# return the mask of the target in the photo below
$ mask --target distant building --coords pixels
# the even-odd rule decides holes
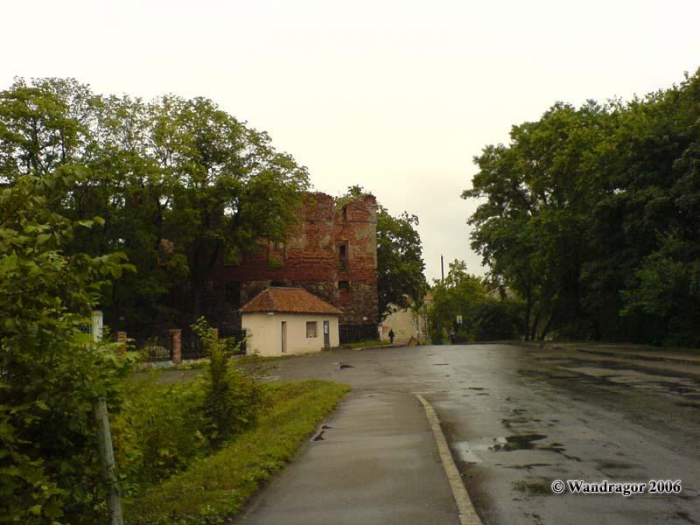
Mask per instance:
[[[250,354],[257,353],[263,356],[308,353],[339,346],[339,321],[342,311],[301,288],[270,288],[261,292],[241,308],[242,327],[247,333],[246,352]]]
[[[384,320],[381,324],[380,331],[380,337],[382,341],[390,341],[389,333],[392,329],[395,336],[393,342],[403,344],[423,344],[429,341],[429,329],[428,322],[427,307],[432,301],[432,295],[429,294],[424,297],[422,306],[417,309],[413,307],[405,308],[400,308],[392,304],[388,304],[391,312]]]
[[[281,287],[295,287],[307,290],[340,310],[339,322],[346,328],[368,329],[373,325],[375,334],[378,321],[376,230],[377,218],[377,204],[374,196],[364,195],[351,200],[343,206],[338,205],[334,197],[321,193],[307,193],[297,224],[285,242],[259,241],[258,250],[244,256],[239,264],[220,264],[216,270],[213,287],[210,293],[209,310],[234,312],[266,288]]]

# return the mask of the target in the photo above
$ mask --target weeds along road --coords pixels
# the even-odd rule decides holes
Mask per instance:
[[[700,365],[692,360],[668,361],[632,358],[628,353],[566,349],[541,350],[529,347],[484,344],[460,346],[430,346],[357,351],[343,350],[277,361],[269,380],[319,378],[350,384],[356,392],[376,391],[423,395],[436,410],[469,493],[484,524],[605,524],[700,523]],[[616,494],[554,494],[550,487],[554,480],[580,479],[589,482],[647,482],[651,480],[682,480],[681,494],[640,494],[627,497]]]

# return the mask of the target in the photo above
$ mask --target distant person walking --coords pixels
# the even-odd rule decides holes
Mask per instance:
[[[454,345],[456,342],[456,335],[454,331],[451,331],[449,335],[451,343],[452,344]]]
[[[390,340],[390,344],[394,344],[393,343],[394,340],[395,334],[393,330],[394,329],[390,329],[389,333],[388,334]]]

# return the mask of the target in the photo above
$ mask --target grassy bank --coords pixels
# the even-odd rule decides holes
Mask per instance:
[[[125,502],[125,523],[146,524],[213,525],[223,523],[234,516],[266,479],[289,462],[304,439],[311,434],[347,391],[349,387],[323,381],[305,381],[303,382],[265,384],[266,408],[254,428],[240,435],[223,449],[208,457],[197,461],[185,471],[175,475],[164,482],[147,490],[138,500]]]
[[[346,344],[341,345],[341,348],[346,349],[359,349],[375,347],[392,346],[388,341],[374,340],[368,340],[366,341],[362,341],[354,343]]]

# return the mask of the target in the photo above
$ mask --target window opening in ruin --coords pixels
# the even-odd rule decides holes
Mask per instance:
[[[338,245],[338,261],[339,271],[346,271],[348,264],[348,248],[347,241]]]
[[[338,281],[338,289],[342,292],[349,293],[350,291],[350,285],[349,281]]]
[[[230,308],[238,309],[241,305],[241,290],[240,283],[236,282],[226,283],[224,289],[226,302]]]
[[[317,336],[317,322],[307,322],[306,325],[306,337],[309,338],[316,338]]]

